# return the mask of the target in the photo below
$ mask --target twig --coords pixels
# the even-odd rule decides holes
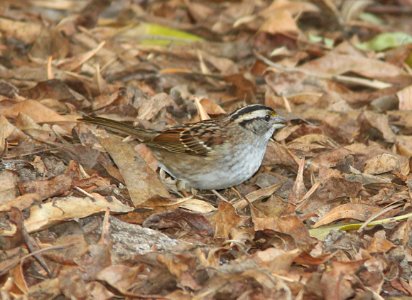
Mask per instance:
[[[74,189],[75,189],[86,196],[90,198],[94,201],[97,201],[95,197],[91,194],[82,189],[82,188],[75,186]]]
[[[229,202],[227,199],[215,190],[211,190],[213,194],[214,194],[221,200],[227,202]]]
[[[383,209],[366,220],[358,230],[359,233],[363,231],[371,222],[380,216],[391,210],[400,206],[404,204],[402,203],[396,203],[396,204],[389,206]]]

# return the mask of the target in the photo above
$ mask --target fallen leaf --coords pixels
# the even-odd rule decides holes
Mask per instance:
[[[59,68],[60,68],[67,71],[72,71],[77,69],[94,56],[102,49],[105,44],[105,41],[103,41],[99,44],[93,49],[84,53],[78,54],[78,55],[63,59],[58,63]]]
[[[409,160],[404,157],[392,154],[386,153],[382,154],[374,157],[366,161],[364,171],[367,174],[381,174],[389,172],[397,172],[406,177],[410,170],[409,167]]]
[[[324,56],[306,63],[301,66],[300,69],[313,72],[313,73],[322,75],[338,75],[351,72],[373,79],[380,78],[394,77],[402,75],[403,71],[399,68],[393,65],[376,59],[368,58],[362,55],[343,54],[339,53],[339,46]]]
[[[60,295],[61,295],[60,281],[59,278],[55,278],[51,279],[47,279],[31,286],[29,288],[27,296],[32,298],[35,297],[56,297]]]
[[[238,226],[243,219],[237,214],[235,209],[232,204],[221,200],[218,206],[218,211],[209,219],[214,227],[215,231],[214,237],[217,238],[229,239],[232,230]]]
[[[17,189],[18,176],[13,172],[6,170],[0,172],[0,206],[4,205],[11,200],[13,200],[17,195]]]
[[[313,228],[317,228],[323,225],[325,225],[340,219],[354,219],[362,221],[366,221],[368,218],[382,210],[378,207],[364,204],[346,203],[338,206],[334,208],[317,221],[313,226]]]
[[[37,205],[30,208],[30,216],[24,222],[25,227],[28,232],[32,232],[37,231],[62,221],[86,217],[104,211],[108,208],[113,212],[128,212],[134,209],[121,203],[120,201],[113,197],[109,201],[99,194],[92,193],[93,199],[86,197],[83,198],[71,196],[56,199],[52,202],[45,203],[40,206]],[[11,232],[3,231],[2,235],[10,235]]]
[[[289,195],[289,202],[295,205],[301,202],[303,198],[304,195],[306,194],[307,190],[304,184],[303,176],[305,165],[305,159],[301,159],[299,162],[299,166],[295,181],[292,190]]]
[[[98,137],[99,141],[108,152],[115,162],[119,169],[124,179],[132,201],[135,206],[137,206],[151,198],[159,196],[164,197],[170,197],[168,192],[160,181],[157,176],[144,161],[143,159],[138,156],[131,145],[127,143],[123,143],[119,137],[111,135],[103,135],[99,134]]]
[[[253,258],[257,263],[258,265],[271,271],[278,274],[281,273],[288,272],[291,266],[294,261],[302,252],[300,249],[296,249],[288,251],[286,251],[279,249],[272,248],[268,248],[268,249],[254,253]]]
[[[297,35],[299,33],[299,29],[294,18],[292,16],[290,12],[286,10],[279,10],[274,12],[271,16],[266,19],[264,23],[260,26],[259,31],[268,33],[273,34],[279,33],[284,34],[293,34]]]
[[[10,38],[14,38],[28,44],[34,42],[40,33],[42,28],[42,26],[40,23],[19,21],[13,20],[9,18],[1,17],[0,20],[0,31],[1,31]]]
[[[396,145],[397,151],[399,154],[408,158],[411,158],[412,156],[412,136],[402,135],[397,135],[396,140]]]
[[[401,90],[396,94],[399,100],[399,110],[412,110],[412,86],[409,86]]]
[[[377,35],[370,40],[363,43],[357,45],[357,47],[363,50],[381,51],[386,50],[390,48],[393,48],[412,43],[412,36],[406,33],[402,32],[384,32]]]
[[[388,251],[396,246],[385,237],[385,233],[383,232],[377,232],[372,239],[369,244],[367,250],[370,253],[387,253]]]
[[[304,225],[298,217],[294,215],[284,215],[279,218],[267,217],[262,218],[260,217],[252,217],[253,222],[255,231],[262,230],[271,230],[286,234],[291,236],[295,241],[300,249],[309,248],[313,241],[309,235],[308,229]]]
[[[350,279],[354,278],[357,270],[363,265],[364,261],[358,261],[342,262],[334,261],[328,270],[322,274],[321,282],[323,286],[321,286],[323,294],[326,299],[346,299],[350,297],[354,294],[354,288]]]
[[[18,185],[21,194],[32,193],[38,195],[40,200],[43,200],[54,196],[61,195],[71,190],[73,184],[73,180],[80,175],[70,171],[65,174],[62,174],[46,180],[36,180],[21,182]]]
[[[394,133],[389,124],[389,121],[388,116],[370,111],[364,111],[359,117],[360,122],[362,123],[366,130],[370,130],[371,128],[375,129],[381,134],[385,141],[392,143],[395,142],[396,137]]]
[[[131,267],[124,265],[110,265],[103,269],[96,275],[96,279],[100,280],[100,281],[104,282],[124,294],[130,294],[128,292],[138,278],[138,275],[142,272],[141,267],[137,266],[138,267]]]
[[[248,206],[249,204],[254,202],[268,197],[275,193],[282,185],[283,184],[276,183],[276,184],[257,190],[246,195],[245,198],[248,200],[242,199],[242,198],[235,202],[233,205],[235,209],[240,210]]]
[[[20,210],[23,210],[29,207],[34,203],[39,202],[41,201],[41,197],[38,194],[34,193],[28,193],[7,201],[2,202],[0,205],[0,211],[8,211],[13,207],[14,207]]]
[[[142,225],[153,229],[171,229],[171,228],[182,231],[188,231],[188,229],[192,229],[189,231],[205,236],[209,236],[214,234],[214,227],[211,221],[208,220],[207,217],[199,213],[195,213],[180,209],[158,213],[154,213],[150,215],[147,219],[145,219]]]
[[[74,117],[63,116],[41,104],[40,102],[32,100],[26,100],[24,101],[18,102],[13,105],[9,107],[2,107],[1,109],[3,116],[9,117],[16,118],[19,113],[22,113],[29,116],[31,118],[37,123],[47,123],[62,122],[66,123],[72,121],[72,122],[77,119]]]

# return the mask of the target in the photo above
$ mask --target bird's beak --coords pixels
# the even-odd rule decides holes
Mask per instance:
[[[283,117],[279,115],[275,115],[272,119],[274,123],[273,126],[275,129],[279,129],[285,127],[286,125],[287,120]]]

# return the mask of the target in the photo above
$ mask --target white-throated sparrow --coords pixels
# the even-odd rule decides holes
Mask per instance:
[[[88,116],[81,119],[82,121],[103,126],[125,134],[132,135],[145,144],[152,150],[162,169],[188,186],[198,189],[222,189],[237,185],[250,178],[260,167],[268,143],[275,130],[285,126],[285,119],[280,116],[272,109],[263,105],[256,104],[243,107],[224,117],[181,125],[158,131],[138,128],[116,121],[104,118]]]

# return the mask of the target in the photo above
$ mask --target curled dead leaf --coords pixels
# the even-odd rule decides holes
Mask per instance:
[[[373,175],[386,173],[389,172],[398,173],[404,176],[408,175],[410,170],[409,165],[409,161],[407,158],[393,154],[384,153],[370,159],[365,162],[364,172],[367,174],[373,174]]]
[[[218,207],[218,211],[209,219],[213,225],[215,229],[215,238],[219,238],[228,239],[232,230],[237,227],[240,223],[242,219],[236,212],[236,210],[233,205],[225,201],[221,201]]]
[[[334,208],[323,216],[313,225],[313,229],[319,227],[341,219],[354,219],[362,221],[365,221],[374,214],[378,213],[381,209],[379,207],[363,204],[347,203],[338,206]]]

